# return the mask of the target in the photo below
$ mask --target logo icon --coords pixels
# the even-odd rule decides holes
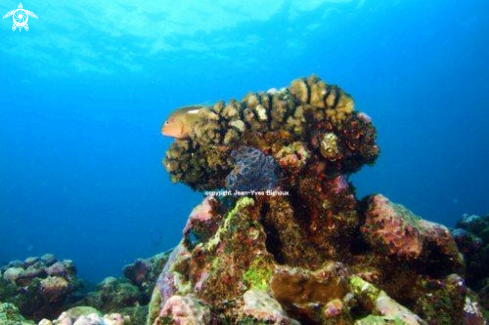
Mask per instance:
[[[8,17],[13,16],[13,21],[12,30],[15,31],[18,27],[20,32],[21,31],[23,27],[27,32],[29,29],[29,27],[27,23],[28,21],[28,16],[31,16],[37,19],[38,18],[34,13],[27,10],[23,9],[23,5],[19,2],[18,9],[8,12],[3,18],[7,18]]]

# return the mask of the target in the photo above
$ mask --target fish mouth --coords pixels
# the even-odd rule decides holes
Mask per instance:
[[[173,128],[168,128],[164,126],[161,130],[161,134],[164,136],[173,137],[179,139],[177,138],[182,138],[182,133],[178,131],[180,130],[176,130]]]

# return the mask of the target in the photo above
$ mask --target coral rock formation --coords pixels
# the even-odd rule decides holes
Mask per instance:
[[[366,241],[370,245],[381,254],[386,254],[390,256],[394,256],[404,261],[412,261],[424,257],[426,261],[435,261],[436,255],[446,260],[437,260],[438,266],[443,265],[449,265],[451,269],[462,269],[462,258],[448,229],[440,224],[432,223],[421,219],[413,214],[401,205],[391,203],[388,199],[381,195],[373,195],[363,200],[368,204],[364,213],[366,220],[360,229],[363,234]]]
[[[174,249],[157,281],[150,304],[147,324],[375,324],[435,324],[440,316],[446,324],[484,324],[477,298],[472,294],[458,274],[464,274],[464,265],[454,241],[445,227],[418,218],[402,206],[394,204],[381,195],[374,195],[358,200],[347,176],[367,164],[374,164],[380,150],[375,143],[376,133],[370,118],[366,114],[355,111],[352,98],[337,86],[328,85],[316,77],[295,79],[288,88],[266,92],[250,93],[240,101],[219,102],[201,112],[188,138],[176,140],[167,153],[164,164],[174,182],[180,181],[195,189],[215,192],[226,187],[226,178],[237,168],[243,168],[232,155],[239,148],[254,148],[260,157],[272,157],[280,168],[275,191],[260,191],[232,196],[207,198],[192,213],[180,244]],[[253,184],[259,183],[251,175],[263,175],[260,164],[255,164],[257,170],[238,173]]]

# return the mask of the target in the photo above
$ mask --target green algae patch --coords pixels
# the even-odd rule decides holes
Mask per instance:
[[[1,303],[0,306],[0,324],[5,325],[34,325],[35,323],[31,321],[26,320],[21,314],[20,316],[19,310],[16,306],[10,303]]]
[[[411,325],[418,324],[423,325],[427,324],[424,320],[407,308],[401,305],[388,296],[386,292],[379,289],[370,283],[357,276],[352,276],[349,281],[353,293],[371,315],[370,315],[355,322],[355,325],[385,324],[400,325]]]
[[[349,279],[349,283],[355,295],[363,298],[371,304],[376,300],[380,293],[380,290],[373,285],[368,282],[357,276],[353,276]]]
[[[153,322],[158,316],[160,311],[162,300],[161,292],[160,291],[158,287],[155,287],[152,292],[151,298],[149,303],[148,306],[146,325],[151,325]]]
[[[259,257],[254,260],[250,266],[245,272],[243,276],[243,281],[251,288],[257,289],[265,291],[268,291],[269,287],[270,279],[272,275],[271,265],[266,261],[266,259],[262,257]]]
[[[399,317],[395,317],[379,316],[370,315],[357,321],[353,324],[358,325],[409,325],[409,323],[402,321]]]
[[[216,234],[212,237],[206,245],[206,249],[209,251],[213,251],[218,245],[222,241],[221,237],[226,234],[229,230],[233,230],[231,228],[232,220],[239,215],[242,210],[247,207],[254,205],[255,201],[251,198],[247,197],[242,197],[236,202],[235,206],[232,210],[228,212],[224,220],[224,224],[220,227]]]
[[[102,316],[102,313],[95,308],[90,306],[78,306],[72,308],[67,311],[72,318],[78,318],[82,316],[87,316],[94,313],[98,315],[98,316]]]

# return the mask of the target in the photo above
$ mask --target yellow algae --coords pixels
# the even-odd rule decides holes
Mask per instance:
[[[307,84],[303,77],[295,80],[291,83],[290,89],[290,92],[299,99],[302,103],[307,103],[309,99],[309,89]]]
[[[331,133],[326,133],[323,137],[320,143],[320,149],[321,155],[331,161],[333,161],[337,159],[340,155],[340,151],[338,147],[338,138],[335,134],[330,132]]]
[[[242,132],[244,132],[246,128],[246,126],[244,122],[240,120],[236,120],[229,122],[229,124],[228,125],[237,129]]]
[[[255,108],[255,110],[258,116],[258,119],[261,121],[266,121],[268,119],[267,112],[267,111],[264,106],[260,105],[257,105]]]
[[[324,96],[327,94],[327,88],[326,84],[322,81],[311,85],[311,93],[310,104],[317,107],[321,108],[325,108]]]

